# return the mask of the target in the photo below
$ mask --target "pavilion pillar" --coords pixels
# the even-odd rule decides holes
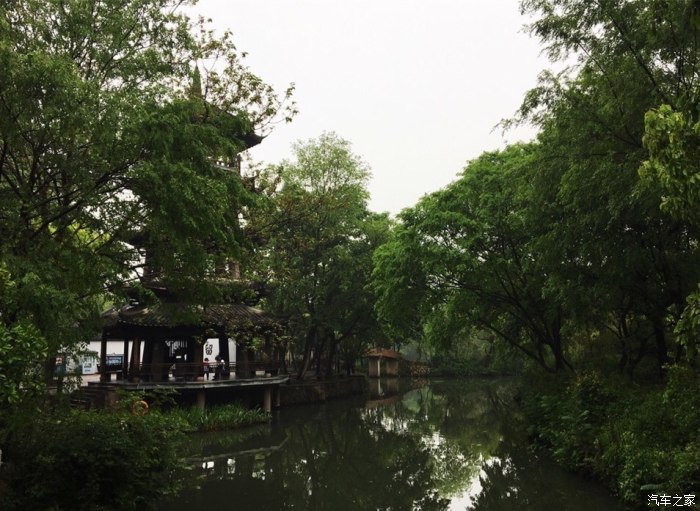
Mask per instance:
[[[237,362],[236,373],[238,377],[245,378],[250,378],[248,359],[248,351],[246,347],[242,347],[237,344]]]
[[[134,382],[138,382],[140,379],[140,372],[141,350],[141,340],[139,337],[135,337],[132,341],[131,359],[130,376],[130,381]]]
[[[108,371],[106,366],[107,336],[105,331],[103,331],[101,339],[100,360],[100,382],[107,382],[111,380],[111,375]]]
[[[152,367],[153,381],[168,381],[169,366],[166,361],[167,347],[163,339],[152,340],[153,345],[152,352]]]
[[[222,376],[230,377],[230,372],[229,365],[231,361],[230,357],[228,340],[228,336],[224,334],[219,336],[219,356],[225,361],[225,365],[222,372]]]
[[[193,373],[196,381],[204,381],[203,356],[203,347],[200,343],[196,337],[192,337],[190,341],[193,345],[194,349],[192,355]],[[198,401],[199,399],[199,393],[198,395]]]
[[[378,357],[373,357],[368,359],[368,369],[369,377],[376,378],[381,377],[381,367],[380,369],[381,359]]]
[[[206,401],[205,390],[201,389],[197,391],[196,398],[196,405],[200,410],[204,410],[206,405]]]
[[[144,340],[143,353],[143,363],[142,367],[141,376],[143,378],[147,381],[153,381],[155,375],[153,365],[153,361],[154,341],[151,337]]]
[[[128,375],[129,367],[129,359],[128,361],[129,353],[129,344],[130,340],[128,336],[125,336],[124,341],[123,347],[122,370],[121,379],[126,380]]]

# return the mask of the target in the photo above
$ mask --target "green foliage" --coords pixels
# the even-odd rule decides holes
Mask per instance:
[[[700,153],[700,123],[693,120],[694,113],[687,114],[674,110],[670,105],[662,105],[658,108],[648,111],[645,116],[645,129],[644,142],[649,152],[649,159],[642,165],[640,172],[643,177],[652,181],[658,181],[665,192],[660,208],[678,217],[684,218],[695,224],[700,224],[698,213],[700,206],[700,175],[696,159]]]
[[[376,247],[385,241],[390,222],[387,215],[370,213],[367,209],[367,184],[370,174],[367,165],[350,151],[350,144],[333,133],[325,133],[318,138],[294,145],[295,160],[268,170],[265,180],[271,184],[265,205],[252,216],[251,230],[265,240],[255,253],[257,260],[256,271],[268,288],[268,305],[271,310],[288,318],[291,332],[299,359],[298,371],[300,378],[310,367],[312,349],[316,355],[316,373],[320,376],[330,375],[338,352],[342,353],[348,370],[371,343],[382,339],[373,311],[373,295],[368,287],[372,255]]]
[[[658,371],[673,357],[678,358],[674,337],[669,335],[679,318],[687,297],[697,285],[697,231],[679,216],[670,217],[658,207],[669,197],[662,180],[640,179],[638,171],[643,164],[645,174],[653,174],[666,156],[658,149],[686,146],[678,121],[660,104],[687,105],[697,82],[697,5],[686,1],[670,2],[651,0],[620,2],[525,0],[522,10],[535,16],[530,31],[542,39],[552,59],[577,59],[577,63],[561,75],[545,74],[539,86],[528,93],[520,111],[520,116],[541,125],[541,154],[537,206],[551,213],[550,255],[553,265],[547,290],[559,294],[570,306],[579,327],[605,328],[615,332],[620,342],[620,365],[630,373],[645,355],[655,355]],[[665,143],[669,135],[675,142]]]
[[[17,414],[9,418],[10,433],[3,444],[3,469],[0,473],[0,485],[4,509],[101,510],[133,510],[148,507],[160,498],[177,490],[179,483],[175,473],[180,469],[180,452],[184,438],[176,420],[153,412],[139,418],[130,414],[92,411],[88,412],[58,408]]]
[[[697,162],[700,155],[700,122],[696,122],[699,104],[692,94],[692,101],[683,101],[679,103],[680,112],[669,105],[663,105],[648,112],[645,117],[645,128],[644,143],[649,152],[649,159],[640,167],[640,176],[648,181],[659,184],[664,192],[661,203],[661,209],[676,217],[686,221],[696,228],[700,227],[700,175]],[[674,331],[685,350],[688,362],[696,363],[698,354],[697,338],[700,331],[700,294],[696,291],[687,297],[687,302]]]
[[[238,153],[255,140],[254,131],[265,134],[278,114],[290,119],[295,107],[287,102],[292,88],[280,96],[246,67],[228,31],[217,37],[204,21],[193,22],[179,9],[184,2],[173,0],[33,0],[0,3],[0,104],[0,221],[2,285],[0,317],[4,332],[26,331],[30,324],[37,348],[24,351],[27,365],[44,364],[47,380],[52,377],[52,361],[57,352],[72,353],[99,329],[98,314],[106,301],[121,302],[125,286],[135,280],[146,248],[152,265],[177,293],[203,302],[218,297],[204,277],[213,271],[216,259],[239,255],[243,237],[237,227],[239,209],[248,201],[238,176],[214,162],[236,163]]]
[[[517,349],[484,332],[465,332],[463,337],[457,342],[453,342],[450,350],[437,349],[435,354],[430,357],[431,375],[465,377],[502,375],[509,374],[516,374],[522,372],[525,366],[525,360],[517,354]]]
[[[426,288],[426,274],[421,270],[422,261],[419,253],[411,249],[418,245],[417,237],[412,230],[403,228],[400,223],[393,230],[387,242],[378,247],[374,255],[374,265],[372,284],[375,293],[377,314],[384,328],[396,337],[414,340],[421,337],[422,325],[422,317],[421,308]]]
[[[22,399],[23,394],[31,393],[42,388],[43,376],[43,368],[35,362],[44,358],[46,353],[46,343],[31,324],[20,324],[8,328],[0,323],[0,409],[18,402]]]
[[[680,343],[684,347],[688,362],[693,366],[697,366],[698,357],[700,354],[700,343],[697,342],[700,337],[700,291],[697,291],[687,297],[687,305],[682,314],[674,330]]]
[[[423,198],[416,207],[404,211],[390,241],[378,250],[375,257],[374,283],[379,317],[397,331],[409,335],[420,328],[430,344],[446,348],[478,331],[487,332],[516,348],[548,370],[557,371],[571,365],[565,358],[561,329],[567,315],[557,295],[545,295],[549,272],[546,246],[541,243],[544,227],[540,218],[531,212],[532,181],[536,173],[537,145],[511,146],[502,152],[486,153],[468,164],[461,178],[444,189]]]
[[[268,422],[270,418],[270,414],[258,409],[249,410],[239,405],[223,405],[210,407],[203,410],[198,408],[182,409],[184,408],[176,408],[168,412],[168,416],[173,417],[186,424],[185,429],[188,431],[218,431],[238,428],[250,425]]]
[[[25,509],[80,510],[130,510],[148,508],[167,495],[174,494],[182,484],[182,461],[186,438],[184,433],[232,429],[269,421],[269,414],[259,410],[249,410],[237,405],[212,407],[205,410],[175,408],[163,413],[159,409],[169,401],[166,392],[160,398],[151,393],[146,398],[152,403],[148,413],[142,416],[131,414],[132,404],[144,398],[143,394],[130,392],[120,397],[118,411],[79,411],[61,407],[38,409],[26,401],[2,417],[0,443],[3,453],[3,465],[0,471],[0,495],[4,510]]]
[[[700,400],[698,394],[688,390],[698,388],[699,380],[697,372],[686,368],[674,367],[669,370],[668,383],[663,387],[633,387],[596,373],[586,373],[565,381],[553,378],[530,381],[525,392],[525,408],[531,434],[540,441],[551,447],[557,460],[573,469],[586,472],[606,482],[617,491],[624,500],[636,505],[645,505],[650,487],[655,493],[684,494],[696,487],[700,478],[700,471],[697,460],[700,443]]]
[[[149,406],[157,409],[161,411],[165,411],[170,410],[176,406],[176,398],[178,394],[178,390],[162,386],[164,387],[157,387],[148,392],[148,400]]]

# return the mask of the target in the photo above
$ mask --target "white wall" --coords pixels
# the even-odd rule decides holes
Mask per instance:
[[[219,342],[219,338],[208,338],[203,347],[203,358],[208,358],[211,362],[220,353]],[[124,342],[121,340],[107,340],[107,354],[123,354],[124,348]],[[229,347],[229,358],[228,363],[236,363],[236,344],[234,340],[230,338],[228,339]],[[101,341],[90,341],[88,349],[97,352],[99,361],[101,353]],[[132,343],[130,342],[128,355],[131,353]],[[143,359],[143,347],[140,354]]]
[[[208,358],[210,362],[214,360],[216,356],[220,353],[220,342],[218,338],[209,338],[206,342],[203,347],[203,358]],[[229,352],[229,358],[226,362],[235,364],[236,360],[236,344],[233,339],[229,338],[228,340]]]

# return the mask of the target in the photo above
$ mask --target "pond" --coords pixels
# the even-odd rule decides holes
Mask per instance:
[[[396,510],[581,511],[593,509],[621,510],[625,508],[601,486],[569,473],[529,447],[515,423],[510,405],[514,383],[502,380],[409,381],[374,380],[368,397],[332,401],[323,404],[288,407],[276,412],[270,425],[223,433],[212,433],[191,438],[189,483],[177,498],[160,503],[159,509],[173,511],[198,509],[287,510]]]

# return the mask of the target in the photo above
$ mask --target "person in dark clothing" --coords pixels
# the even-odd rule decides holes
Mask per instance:
[[[222,358],[218,354],[215,358],[216,363],[215,366],[215,374],[213,379],[218,380],[222,378],[223,364]]]

